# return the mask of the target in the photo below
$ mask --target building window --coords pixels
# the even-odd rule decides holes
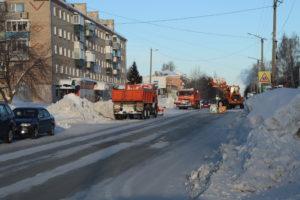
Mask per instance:
[[[58,29],[58,33],[59,37],[62,37],[63,36],[62,31],[62,29]]]
[[[25,8],[24,3],[12,3],[10,6],[10,11],[13,12],[24,12]]]
[[[61,47],[59,47],[59,55],[63,55],[63,48]]]
[[[66,14],[67,13],[63,12],[63,18],[64,22],[66,19]]]
[[[68,57],[71,58],[71,50],[68,50]]]
[[[29,30],[29,21],[17,20],[8,20],[6,23],[6,31],[9,32],[28,32]]]
[[[63,18],[62,17],[62,12],[63,11],[59,10],[59,19]]]
[[[70,16],[71,15],[67,14],[67,22],[70,22]]]
[[[28,41],[25,39],[20,39],[16,40],[11,40],[10,43],[9,47],[12,52],[24,53],[27,52],[28,48]]]
[[[64,56],[67,56],[67,50],[68,49],[64,48]]]
[[[63,74],[64,72],[64,67],[62,65],[60,68],[60,73]]]
[[[53,27],[54,35],[57,35],[57,27],[55,26]]]
[[[66,40],[67,38],[67,33],[64,29],[63,31],[63,36]]]
[[[54,54],[55,54],[59,53],[57,51],[57,45],[54,45]]]
[[[57,12],[56,7],[53,7],[53,16],[54,16],[58,15],[55,13]]]

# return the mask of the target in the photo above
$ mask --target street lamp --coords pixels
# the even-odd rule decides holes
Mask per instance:
[[[149,81],[151,85],[152,81],[152,66],[153,62],[152,64],[153,56],[153,52],[158,51],[158,49],[152,49],[151,47],[150,52],[150,74]]]
[[[264,66],[264,41],[267,40],[267,39],[255,34],[249,33],[248,34],[248,35],[253,36],[259,39],[260,39],[261,43],[261,69],[259,70],[263,70]]]

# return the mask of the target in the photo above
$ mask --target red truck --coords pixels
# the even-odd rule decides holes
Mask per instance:
[[[158,109],[158,102],[157,95],[158,93],[157,86],[153,84],[137,84],[131,85],[127,84],[122,87],[120,85],[119,88],[114,88],[112,91],[112,100],[114,104],[114,114],[116,119],[126,119],[127,117],[131,118],[147,119],[152,116],[157,117]]]
[[[192,88],[190,89],[183,89],[179,91],[178,90],[177,97],[178,95],[178,100],[176,101],[175,102],[177,108],[182,109],[186,109],[190,108],[199,109],[200,107],[200,95],[198,90]]]

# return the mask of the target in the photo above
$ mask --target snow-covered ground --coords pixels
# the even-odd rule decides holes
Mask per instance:
[[[222,145],[220,151],[223,159],[217,163],[211,163],[203,165],[197,170],[193,171],[189,177],[186,185],[191,197],[202,199],[244,199],[248,198],[257,199],[265,199],[270,196],[270,199],[299,199],[300,193],[297,189],[300,184],[300,89],[276,89],[253,97],[245,103],[249,109],[248,119],[251,129],[246,140],[242,145],[226,144]],[[288,189],[291,191],[283,193],[284,189]]]
[[[53,104],[45,104],[30,102],[23,101],[18,99],[14,99],[13,103],[11,105],[12,108],[21,107],[42,107],[47,108],[50,113],[54,116],[58,129],[66,129],[70,128],[73,124],[96,124],[107,123],[111,122],[114,118],[113,109],[113,103],[110,101],[102,101],[94,103],[91,102],[86,99],[81,98],[73,94],[67,95],[61,100]]]
[[[110,121],[114,119],[113,108],[113,103],[110,101],[93,103],[87,100],[88,99],[83,99],[73,94],[70,94],[65,96],[62,100],[48,106],[47,108],[51,114],[55,117],[57,125],[64,128],[69,128],[72,124],[85,123],[101,123]]]

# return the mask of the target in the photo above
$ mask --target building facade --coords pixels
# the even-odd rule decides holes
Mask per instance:
[[[114,20],[108,20],[100,19],[97,11],[87,12],[87,4],[83,3],[79,4],[70,4],[63,0],[6,0],[1,3],[5,3],[7,15],[5,23],[5,35],[8,39],[10,34],[18,34],[20,43],[27,45],[42,55],[48,58],[46,67],[48,68],[46,78],[39,84],[40,92],[44,102],[54,102],[61,98],[62,82],[75,79],[88,80],[97,84],[105,84],[109,85],[126,83],[126,45],[127,39],[114,31]]]

